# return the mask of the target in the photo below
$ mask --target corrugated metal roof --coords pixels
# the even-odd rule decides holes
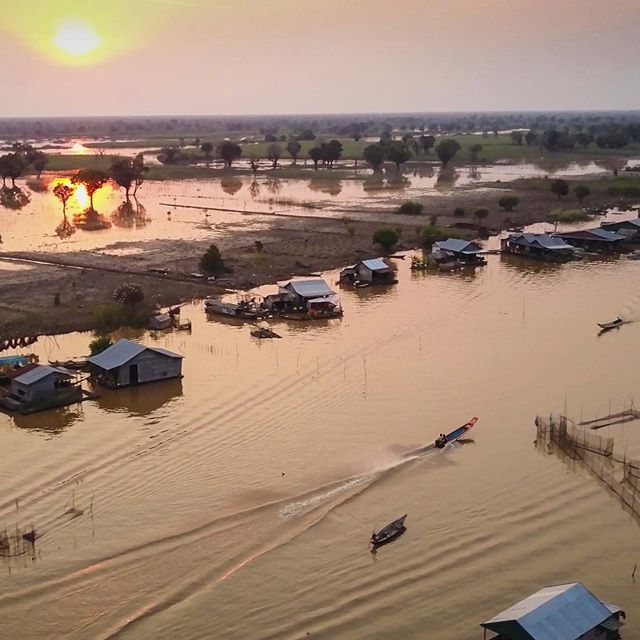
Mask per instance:
[[[611,242],[620,241],[626,239],[623,235],[597,227],[598,228],[593,228],[555,234],[558,236],[565,238],[577,238],[588,239],[589,236],[596,240],[601,240]]]
[[[481,252],[483,250],[476,242],[452,238],[434,243],[434,249],[438,250],[449,251],[457,253],[474,254]]]
[[[634,218],[634,219],[619,221],[613,221],[605,222],[601,223],[601,227],[607,229],[610,227],[613,228],[623,228],[626,226],[636,227],[636,229],[640,229],[640,218]]]
[[[509,639],[531,638],[535,640],[574,640],[611,617],[612,612],[580,583],[572,583],[544,588],[502,612],[481,626],[503,635]]]
[[[516,234],[512,234],[509,238],[509,241],[513,243],[528,246],[537,246],[544,249],[551,250],[572,250],[574,249],[560,237],[555,236],[551,236],[547,234],[523,233]]]
[[[26,357],[19,355],[13,355],[9,356],[0,357],[0,366],[23,366],[27,365],[29,361]]]
[[[305,298],[315,298],[324,296],[334,294],[325,281],[319,277],[315,279],[301,280],[292,280],[284,285],[284,287],[289,287],[297,294]]]
[[[30,385],[46,377],[55,373],[69,377],[72,375],[66,370],[45,365],[38,365],[13,379],[23,385]]]
[[[390,271],[390,266],[386,264],[384,260],[380,258],[364,260],[361,263],[372,271]]]
[[[87,361],[103,369],[108,370],[121,366],[139,354],[148,349],[173,358],[183,358],[183,356],[159,347],[149,347],[126,339],[122,339],[98,355],[89,357]]]

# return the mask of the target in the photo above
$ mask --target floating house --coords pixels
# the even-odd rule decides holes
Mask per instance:
[[[607,231],[613,232],[623,236],[627,242],[640,242],[640,219],[638,218],[628,220],[609,222],[605,222],[601,223],[601,228]]]
[[[75,403],[82,401],[82,390],[79,382],[74,382],[74,373],[65,369],[46,365],[29,364],[13,371],[9,374],[10,382],[9,395],[0,398],[0,405],[8,410],[23,413],[30,413]]]
[[[568,232],[554,233],[552,237],[560,238],[572,246],[581,248],[591,251],[605,252],[618,250],[621,243],[625,240],[625,236],[600,228],[593,228],[582,230],[572,231]]]
[[[338,296],[322,278],[311,278],[306,280],[292,280],[280,286],[277,295],[267,296],[264,301],[266,308],[281,313],[301,313],[310,318],[324,318],[342,315],[342,309]]]
[[[351,283],[378,284],[393,284],[397,282],[393,269],[381,258],[363,260],[353,265],[348,266],[340,272],[340,282]]]
[[[436,263],[457,261],[463,264],[471,264],[473,265],[486,264],[486,262],[479,254],[483,253],[483,248],[475,242],[452,238],[446,240],[435,242],[432,247],[432,256]]]
[[[522,233],[514,233],[506,237],[501,239],[501,248],[502,252],[507,253],[552,261],[564,261],[572,259],[575,253],[574,248],[560,237],[552,236],[548,234]]]
[[[601,601],[591,593],[580,583],[572,583],[544,588],[507,609],[490,620],[481,624],[484,629],[484,639],[488,638],[487,631],[497,633],[490,640],[614,640],[620,638],[619,629],[622,625],[625,614],[620,607]]]
[[[117,388],[168,379],[182,377],[182,362],[183,356],[158,347],[149,347],[126,339],[122,339],[98,355],[89,357],[88,361],[101,384],[111,388]]]

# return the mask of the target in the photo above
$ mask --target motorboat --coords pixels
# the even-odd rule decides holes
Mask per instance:
[[[447,434],[441,434],[434,442],[435,447],[442,449],[448,444],[457,440],[466,434],[475,425],[479,418],[475,417],[470,420],[470,421]]]

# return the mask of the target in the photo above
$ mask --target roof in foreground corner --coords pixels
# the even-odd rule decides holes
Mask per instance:
[[[572,583],[544,588],[521,601],[481,625],[511,640],[575,640],[585,633],[594,628],[612,616],[612,611],[580,583]]]

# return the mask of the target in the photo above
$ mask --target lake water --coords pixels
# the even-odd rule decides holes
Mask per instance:
[[[258,341],[249,336],[249,326],[207,319],[199,302],[182,311],[193,323],[193,333],[143,334],[143,340],[184,354],[184,379],[118,391],[101,390],[102,397],[67,409],[24,417],[0,417],[0,529],[33,526],[44,534],[32,553],[0,562],[0,638],[283,638],[421,638],[471,640],[483,637],[479,623],[543,586],[580,580],[600,597],[624,607],[629,615],[623,638],[640,636],[639,591],[630,574],[640,555],[638,521],[586,470],[535,445],[535,415],[564,410],[577,419],[619,411],[637,397],[640,321],[599,337],[596,324],[619,315],[640,320],[640,261],[606,259],[555,266],[490,255],[486,267],[469,274],[411,274],[407,260],[397,262],[399,283],[395,288],[341,291],[345,317],[320,323],[273,323],[282,340]],[[44,337],[23,352],[35,351],[43,361],[85,355],[90,334]],[[409,453],[475,415],[480,418],[469,442],[425,455]],[[407,512],[407,534],[373,556],[366,547],[371,531]],[[604,428],[615,440],[617,452],[640,458],[640,423]],[[70,520],[71,506],[84,512]]]

